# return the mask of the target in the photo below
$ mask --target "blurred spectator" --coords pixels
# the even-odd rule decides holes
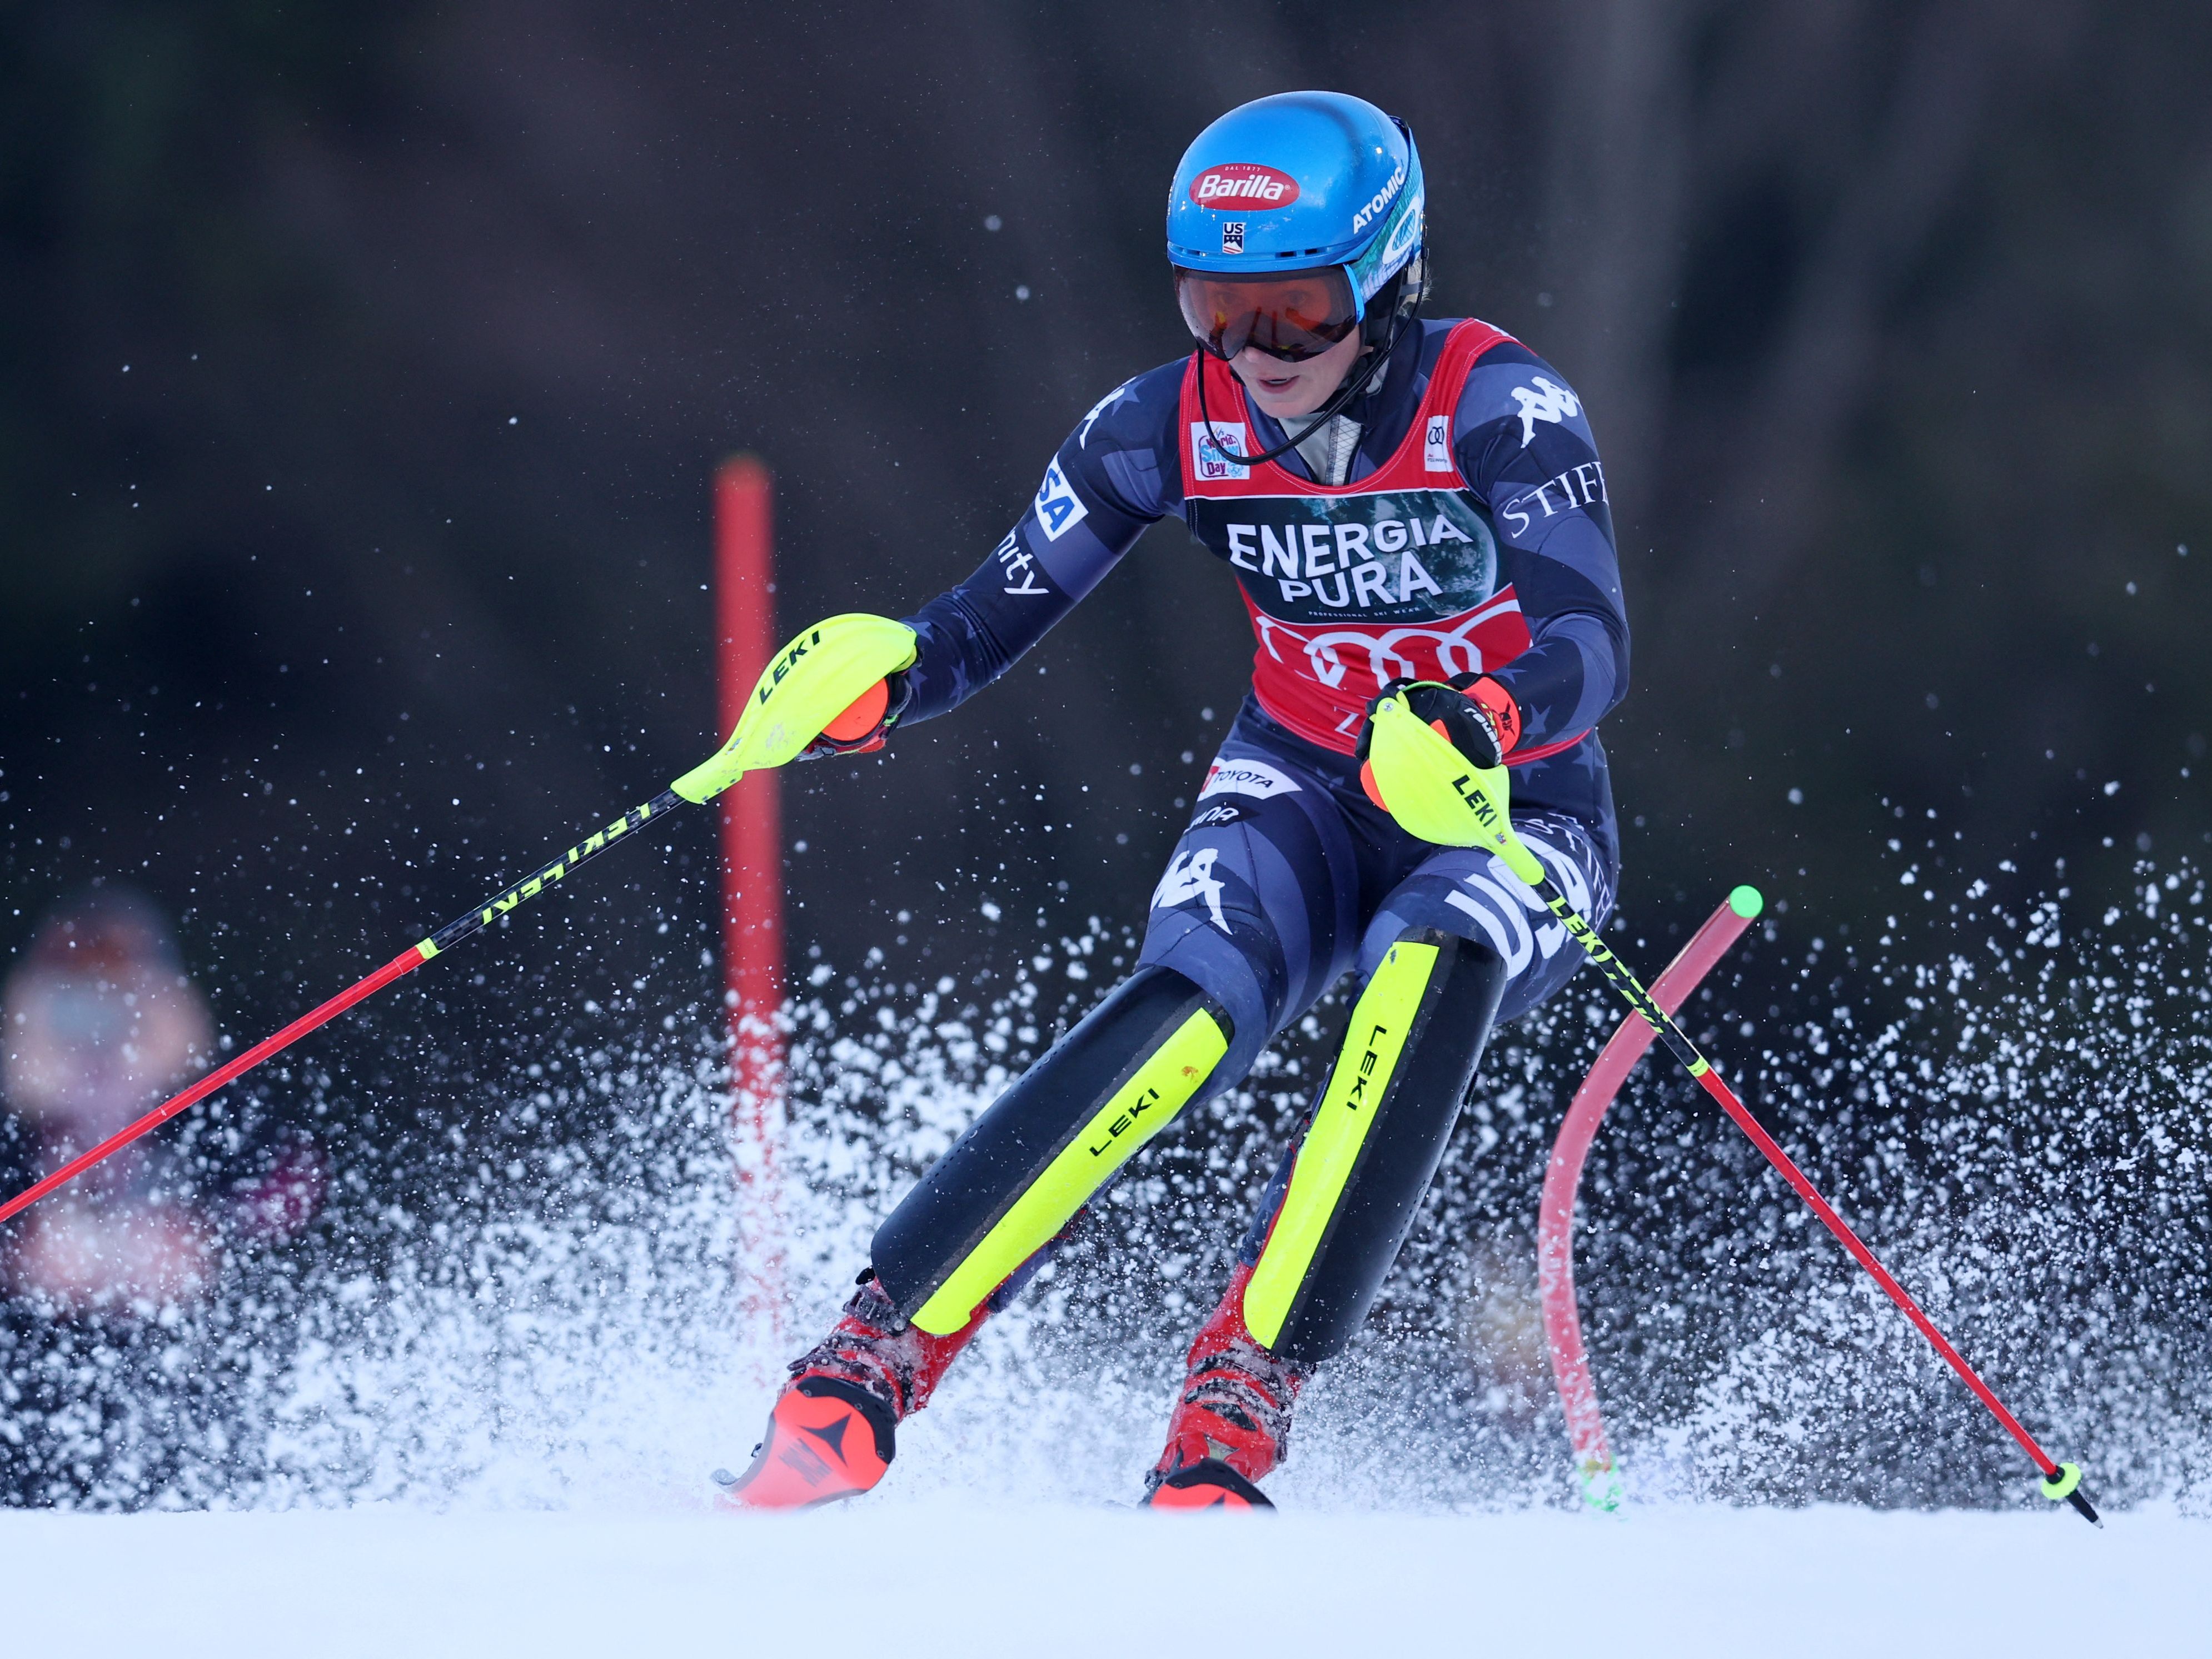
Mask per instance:
[[[236,1387],[242,1370],[266,1353],[274,1334],[262,1321],[239,1319],[252,1296],[221,1297],[228,1261],[252,1261],[267,1243],[299,1231],[320,1207],[324,1164],[316,1140],[297,1128],[268,1123],[243,1133],[235,1098],[219,1122],[205,1109],[125,1148],[0,1228],[0,1506],[131,1507],[153,1500],[205,1501],[243,1449]],[[104,888],[63,904],[44,920],[0,993],[0,1192],[11,1195],[134,1121],[212,1061],[211,1018],[155,908],[142,896]]]
[[[1490,1242],[1470,1248],[1472,1292],[1461,1311],[1458,1334],[1480,1409],[1492,1419],[1524,1431],[1551,1406],[1553,1396],[1549,1352],[1532,1262]]]
[[[157,910],[141,896],[113,889],[94,891],[57,908],[43,923],[0,999],[0,1085],[15,1115],[9,1194],[124,1127],[210,1062],[213,1036],[206,1002],[186,975]],[[210,1294],[226,1237],[283,1238],[301,1230],[320,1206],[323,1164],[313,1139],[289,1132],[242,1145],[235,1157],[184,1168],[159,1134],[132,1144],[18,1218],[0,1242],[0,1290],[62,1316],[198,1303]]]

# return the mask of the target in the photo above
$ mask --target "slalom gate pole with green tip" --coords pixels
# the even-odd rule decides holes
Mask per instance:
[[[562,855],[404,951],[398,957],[205,1077],[0,1206],[2,1223],[231,1082],[336,1017],[447,950],[469,939],[617,842],[632,838],[635,830],[694,797],[672,787],[598,830]]]
[[[2040,1489],[2048,1499],[2065,1501],[2091,1523],[2102,1527],[2096,1510],[2081,1488],[2081,1471],[2076,1464],[2057,1462],[2050,1456],[1753,1115],[1671,1017],[1660,1006],[1524,848],[1519,849],[1527,864],[1508,855],[1507,861],[1680,1063],[1747,1136],[2035,1463],[2044,1477]],[[1757,890],[1741,885],[1730,893],[1729,903],[1741,917],[1753,918],[1764,906]]]

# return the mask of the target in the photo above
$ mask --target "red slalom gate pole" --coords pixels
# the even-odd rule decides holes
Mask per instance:
[[[1571,1101],[1548,1162],[1540,1205],[1538,1262],[1540,1299],[1553,1371],[1586,1503],[1607,1510],[1618,1508],[1622,1495],[1581,1332],[1573,1271],[1573,1222],[1579,1183],[1590,1146],[1607,1110],[1627,1077],[1657,1036],[1651,1024],[1632,1012],[1617,1028]],[[1724,901],[1650,985],[1651,1000],[1672,1016],[1753,920]]]
[[[756,1327],[772,1346],[782,1342],[786,1259],[781,1157],[783,1136],[784,1040],[776,1021],[784,999],[783,865],[779,775],[774,769],[748,772],[723,795],[724,955],[732,1062],[732,1118],[739,1196],[739,1249]],[[723,464],[714,480],[718,657],[723,730],[736,730],[747,698],[775,650],[771,473],[759,459],[743,454]]]
[[[1603,941],[1534,858],[1504,827],[1505,813],[1492,806],[1490,817],[1500,825],[1498,844],[1513,855],[1508,860],[1575,940],[1689,1073],[1749,1137],[1802,1198],[2025,1452],[2045,1477],[2041,1490],[2051,1501],[2064,1501],[2093,1524],[2102,1526],[2096,1510],[2082,1489],[2080,1466],[2056,1461],[2043,1449],[1753,1115],[1667,1011],[1662,1008]],[[1764,902],[1753,888],[1738,887],[1729,900],[1747,920],[1757,915]]]

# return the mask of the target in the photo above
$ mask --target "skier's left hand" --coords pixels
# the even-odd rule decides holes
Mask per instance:
[[[1517,706],[1502,686],[1480,676],[1462,675],[1450,683],[1395,681],[1371,702],[1356,747],[1364,793],[1409,833],[1441,845],[1469,846],[1498,843],[1501,834],[1510,839],[1504,817],[1509,792],[1503,761],[1520,735]]]
[[[1441,731],[1457,750],[1476,766],[1487,769],[1500,766],[1520,738],[1522,722],[1517,705],[1510,693],[1494,679],[1473,673],[1462,673],[1446,682],[1394,680],[1370,702],[1356,753],[1364,761],[1368,757],[1373,716],[1383,697],[1400,696],[1417,718]]]

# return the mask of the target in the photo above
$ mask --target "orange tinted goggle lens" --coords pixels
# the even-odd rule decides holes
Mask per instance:
[[[1348,276],[1340,266],[1293,272],[1244,276],[1212,275],[1181,269],[1175,271],[1178,304],[1192,335],[1211,353],[1226,361],[1249,346],[1284,361],[1298,362],[1319,355],[1346,337],[1359,319]]]

